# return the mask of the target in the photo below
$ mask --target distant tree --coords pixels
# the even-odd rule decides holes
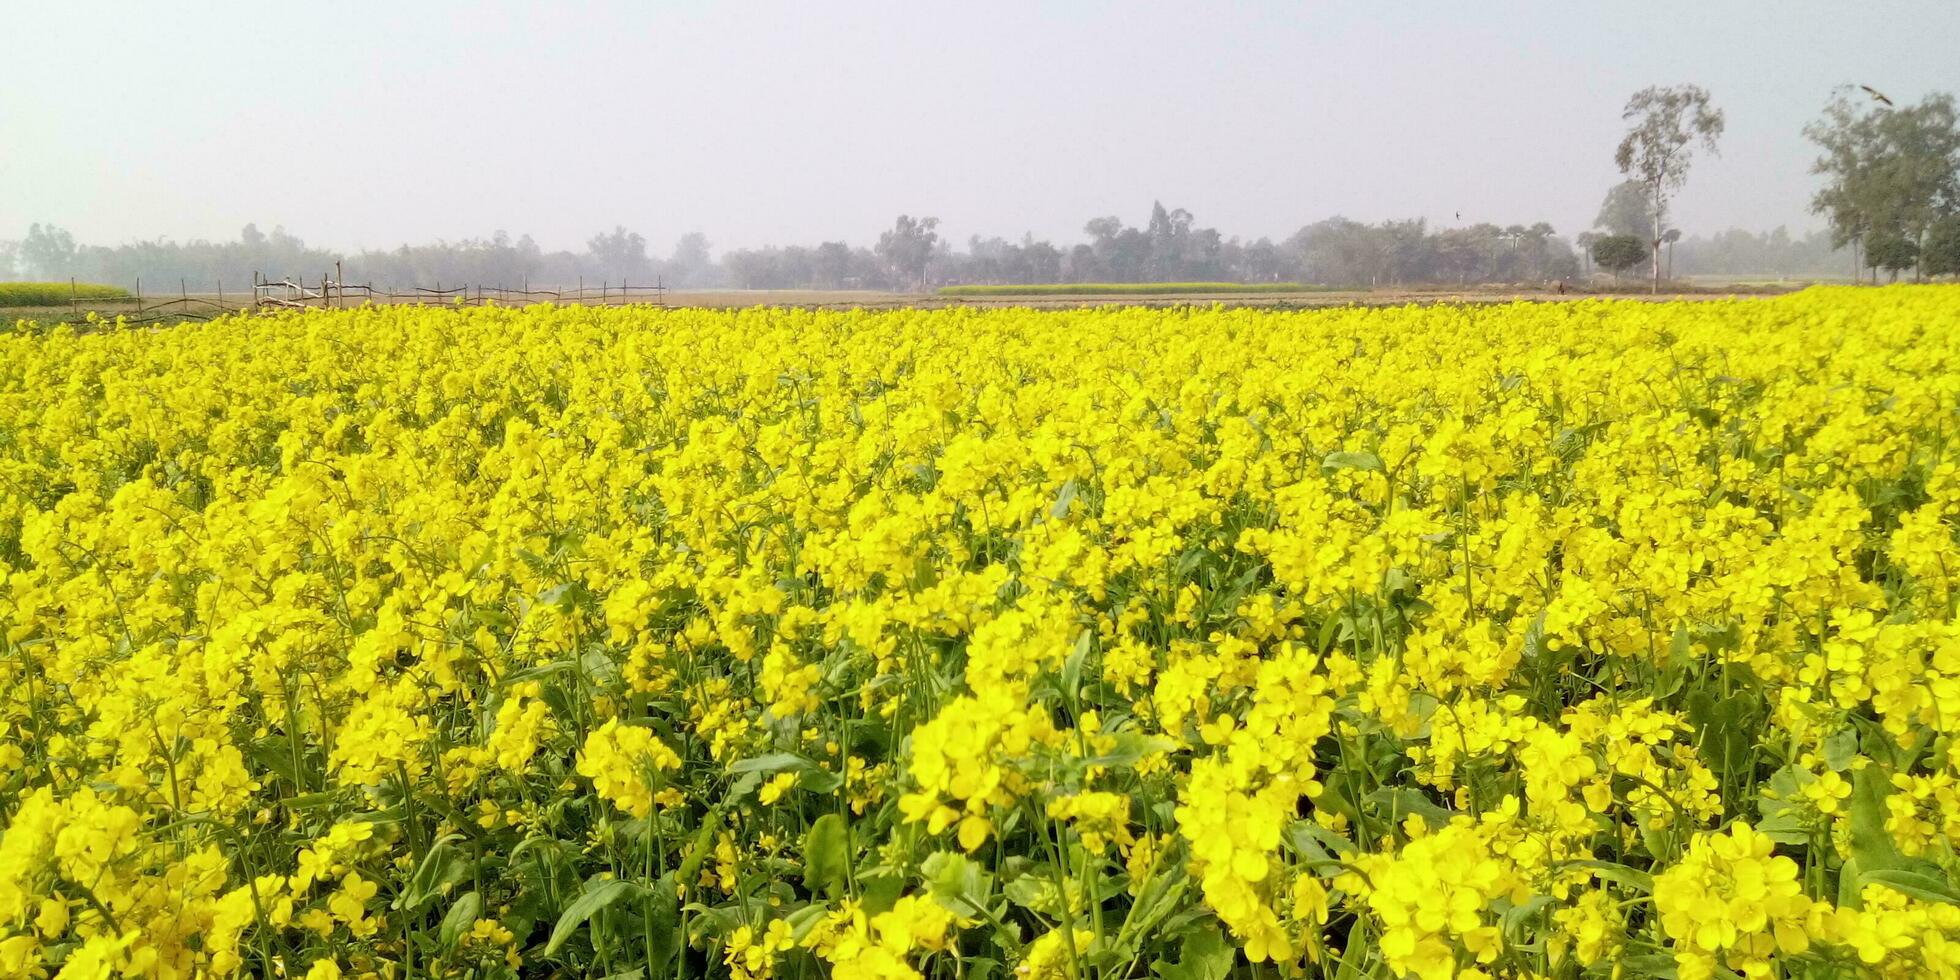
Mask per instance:
[[[670,286],[685,287],[696,287],[710,285],[714,277],[715,266],[710,250],[710,244],[705,234],[697,231],[685,234],[677,241],[664,273]]]
[[[1795,238],[1783,227],[1762,233],[1731,228],[1708,236],[1684,236],[1669,249],[1679,255],[1672,257],[1678,275],[1779,276],[1816,277],[1840,272],[1843,257],[1829,229],[1820,229]]]
[[[1442,281],[1453,281],[1461,285],[1473,281],[1486,281],[1494,272],[1495,227],[1488,224],[1479,224],[1464,228],[1450,228],[1438,233],[1432,242],[1433,266],[1430,278]]]
[[[1578,233],[1574,240],[1579,250],[1582,264],[1582,273],[1591,276],[1591,249],[1595,241],[1603,236],[1591,231]]]
[[[70,233],[51,224],[34,223],[19,247],[19,260],[26,266],[25,271],[30,278],[53,280],[71,275],[77,255],[76,243]]]
[[[1693,145],[1698,143],[1713,154],[1725,125],[1722,112],[1712,106],[1708,93],[1696,85],[1650,87],[1634,94],[1623,111],[1623,119],[1633,124],[1616,150],[1615,161],[1622,173],[1639,182],[1651,200],[1651,223],[1652,291],[1657,293],[1661,276],[1662,225],[1666,218],[1669,196],[1684,183]]]
[[[1119,217],[1109,216],[1092,219],[1085,224],[1084,231],[1092,238],[1089,244],[1092,260],[1082,264],[1082,270],[1071,274],[1078,281],[1097,280],[1123,282],[1141,281],[1149,275],[1152,252],[1152,238],[1145,231],[1125,226]],[[1170,216],[1166,213],[1164,220],[1168,224]]]
[[[1330,285],[1373,286],[1380,282],[1388,267],[1391,249],[1389,235],[1380,229],[1340,216],[1336,216],[1305,227],[1288,240],[1287,247],[1300,255],[1300,276],[1305,281]]]
[[[818,287],[829,289],[840,289],[846,287],[851,276],[851,249],[841,240],[821,243],[815,250],[813,257],[813,269]]]
[[[622,226],[616,226],[612,232],[600,234],[588,240],[587,246],[588,252],[601,278],[623,284],[637,277],[643,282],[653,277],[652,264],[647,254],[645,237],[635,232],[630,232]]]
[[[1282,248],[1266,237],[1249,243],[1241,243],[1234,239],[1221,245],[1221,260],[1230,271],[1230,277],[1237,281],[1252,282],[1278,282],[1292,274],[1289,259]]]
[[[1630,235],[1644,240],[1649,235],[1653,225],[1653,213],[1652,198],[1644,184],[1630,180],[1616,184],[1608,191],[1593,225],[1610,235]]]
[[[1896,240],[1912,241],[1916,254],[1926,254],[1926,237],[1940,217],[1960,211],[1960,122],[1952,95],[1936,92],[1914,106],[1869,105],[1848,87],[1841,87],[1821,118],[1805,128],[1805,135],[1823,151],[1811,169],[1828,180],[1812,199],[1812,210],[1828,216],[1835,244],[1864,245],[1867,253],[1854,267],[1893,268],[1869,254],[1871,242],[1884,239],[1888,261],[1903,254]]]
[[[1594,239],[1590,253],[1595,263],[1619,277],[1625,271],[1638,265],[1649,256],[1648,247],[1641,239],[1630,235],[1608,235]]]
[[[939,241],[936,229],[939,220],[935,217],[913,218],[902,214],[895,220],[894,228],[881,234],[875,252],[893,271],[895,278],[908,286],[924,290],[927,266]]]
[[[1025,283],[1055,283],[1061,281],[1063,253],[1051,243],[1034,239],[1031,233],[1025,233],[1020,246],[1022,261],[1026,270]]]
[[[1679,228],[1669,228],[1662,234],[1662,241],[1667,246],[1666,269],[1666,276],[1670,281],[1674,278],[1673,265],[1674,245],[1683,237]]]
[[[722,263],[731,281],[737,288],[746,289],[778,288],[780,273],[780,251],[773,249],[737,249],[724,254]]]
[[[1379,228],[1385,279],[1392,284],[1418,282],[1428,278],[1433,262],[1432,242],[1426,231],[1426,221],[1422,219],[1407,219],[1399,221],[1384,221]]]
[[[1883,202],[1875,216],[1875,229],[1910,242],[1915,265],[1923,251],[1927,235],[1940,218],[1960,211],[1960,114],[1951,95],[1936,92],[1912,107],[1882,109],[1877,115],[1880,152],[1874,168]],[[1887,259],[1895,259],[1905,253],[1891,245]],[[1900,271],[1888,261],[1880,264],[1889,270]]]
[[[1148,241],[1145,276],[1154,281],[1176,281],[1184,278],[1188,247],[1192,235],[1193,215],[1182,208],[1167,210],[1160,202],[1154,201],[1150,218],[1145,231]]]
[[[1922,270],[1927,276],[1960,275],[1960,213],[1944,215],[1928,229],[1924,245],[1919,254]]]
[[[1827,184],[1812,197],[1811,211],[1826,216],[1835,246],[1851,248],[1855,280],[1861,276],[1864,265],[1860,255],[1866,235],[1871,231],[1871,213],[1876,204],[1871,172],[1876,150],[1876,128],[1873,118],[1851,99],[1849,86],[1840,86],[1821,118],[1805,126],[1804,134],[1823,151],[1813,163],[1810,172],[1827,177]]]

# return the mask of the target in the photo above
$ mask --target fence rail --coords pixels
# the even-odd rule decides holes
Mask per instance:
[[[274,280],[255,274],[252,305],[291,308],[339,308],[371,302],[380,304],[429,303],[480,305],[490,302],[530,304],[540,302],[577,305],[616,305],[639,304],[665,305],[668,292],[663,280],[652,284],[612,283],[604,280],[595,288],[580,281],[574,289],[551,289],[482,284],[412,286],[403,291],[375,287],[370,283],[347,283],[323,274],[317,287],[288,278]]]
[[[416,286],[394,289],[338,281],[334,276],[323,276],[317,284],[299,282],[287,276],[276,280],[255,273],[250,297],[225,292],[221,282],[215,293],[191,293],[182,281],[178,297],[145,296],[140,278],[133,296],[114,299],[87,300],[71,299],[68,319],[48,322],[82,324],[90,313],[115,318],[132,325],[190,320],[203,321],[230,314],[258,310],[295,309],[341,309],[367,304],[482,305],[490,303],[527,305],[542,303],[557,305],[666,305],[669,291],[662,280],[652,285],[604,282],[590,287],[581,280],[575,287],[553,289],[481,284]],[[7,322],[6,311],[0,308],[0,323]]]
[[[570,288],[538,288],[484,284],[409,286],[403,290],[380,288],[366,282],[339,282],[335,276],[319,276],[318,285],[288,277],[274,279],[254,271],[250,296],[225,291],[221,281],[216,292],[190,292],[187,282],[178,282],[177,296],[144,296],[142,279],[135,280],[135,296],[89,300],[71,299],[68,319],[47,319],[47,323],[83,323],[92,314],[137,325],[184,319],[209,319],[256,310],[341,310],[365,304],[442,304],[446,306],[483,306],[487,304],[554,304],[558,306],[666,306],[667,283],[639,284],[604,282],[592,287],[582,280]],[[6,310],[0,310],[0,323],[7,323]]]

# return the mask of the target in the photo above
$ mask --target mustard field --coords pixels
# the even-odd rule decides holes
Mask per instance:
[[[1230,308],[843,312],[381,307],[247,317],[161,328],[16,329],[0,348],[0,977],[492,977],[1215,980],[1231,977],[1960,977],[1960,287],[1819,288],[1776,299],[1672,303],[1624,301],[1281,312]]]

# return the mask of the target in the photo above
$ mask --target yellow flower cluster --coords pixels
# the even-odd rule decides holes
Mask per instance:
[[[1223,307],[853,311],[379,307],[242,316],[157,330],[100,325],[0,332],[0,978],[695,976],[743,978],[1113,977],[1960,976],[1960,292],[1930,286],[1815,290],[1773,299],[1273,311]]]

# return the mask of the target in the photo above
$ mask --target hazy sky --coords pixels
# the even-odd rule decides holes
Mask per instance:
[[[529,231],[547,248],[573,247],[618,222],[645,234],[660,254],[683,232],[701,229],[720,248],[838,239],[868,244],[897,212],[937,215],[956,242],[973,233],[1078,240],[1087,218],[1112,213],[1139,224],[1156,198],[1230,234],[1280,237],[1334,212],[1361,220],[1422,216],[1436,223],[1549,221],[1566,235],[1588,226],[1616,173],[1611,160],[1626,96],[1646,84],[1695,82],[1709,89],[1729,120],[1720,158],[1698,161],[1676,213],[1686,231],[1810,226],[1811,150],[1799,133],[1840,82],[1870,83],[1901,103],[1960,87],[1960,3],[1747,3],[939,3],[473,3],[408,0],[304,4],[0,0],[0,22],[12,36],[0,89],[0,238],[20,238],[31,220],[59,223],[85,242],[234,237],[245,222],[284,227],[314,244],[346,249]]]

